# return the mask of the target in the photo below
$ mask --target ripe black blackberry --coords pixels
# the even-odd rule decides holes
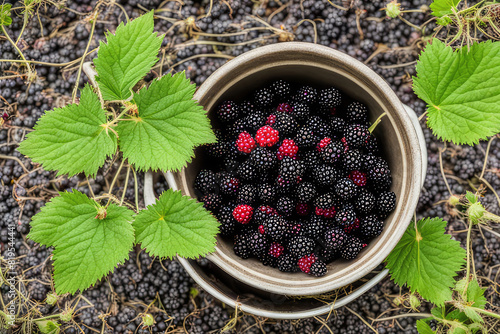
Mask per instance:
[[[339,136],[343,136],[345,130],[346,124],[344,119],[337,117],[330,117],[329,120],[329,125],[332,132],[334,134]]]
[[[349,237],[348,239],[342,247],[340,251],[340,254],[343,259],[347,260],[351,260],[357,257],[359,253],[363,248],[363,244],[359,238],[355,237]]]
[[[303,235],[312,238],[313,240],[317,240],[320,236],[322,236],[326,229],[328,225],[326,221],[323,217],[314,214],[309,216],[309,221],[304,221],[301,226]]]
[[[237,167],[236,173],[241,179],[247,181],[251,181],[255,180],[258,175],[258,172],[254,165],[248,160],[246,160]]]
[[[255,107],[253,103],[247,100],[242,102],[241,102],[239,106],[241,115],[244,116],[253,114],[255,110]]]
[[[337,213],[335,217],[335,219],[336,223],[342,226],[348,226],[354,224],[357,217],[356,213],[353,206],[350,204],[345,204]]]
[[[196,189],[200,191],[201,193],[206,194],[214,192],[216,192],[218,187],[216,177],[214,172],[210,170],[204,169],[198,173],[198,174],[195,179],[194,185]]]
[[[240,186],[240,180],[236,177],[233,176],[226,172],[221,172],[223,173],[219,173],[219,185],[220,193],[227,196],[232,197],[236,197],[238,190]]]
[[[336,184],[337,179],[338,175],[336,168],[332,166],[326,165],[318,165],[313,171],[313,178],[316,183],[320,186],[325,187],[330,187]]]
[[[314,134],[320,138],[323,138],[331,136],[332,131],[330,127],[327,122],[324,121],[321,117],[317,116],[310,116],[306,122],[306,126],[309,126],[312,130]]]
[[[255,111],[250,114],[242,119],[244,123],[245,127],[246,130],[253,135],[255,135],[256,131],[265,125],[266,120],[266,116],[264,112],[262,111]]]
[[[276,209],[280,215],[281,214],[284,217],[288,217],[292,216],[295,210],[295,205],[293,200],[289,197],[284,196],[279,198],[276,203]]]
[[[372,238],[378,236],[382,233],[383,229],[383,222],[375,215],[370,215],[361,219],[359,232],[361,236],[369,238]]]
[[[352,149],[345,153],[343,157],[342,165],[344,169],[348,172],[355,170],[361,170],[363,161],[362,159],[362,155],[360,151],[356,149]]]
[[[283,100],[287,98],[290,95],[291,91],[291,87],[289,83],[283,80],[278,80],[274,82],[273,82],[270,87],[276,98]]]
[[[310,109],[308,105],[304,103],[295,102],[291,102],[290,105],[291,105],[293,110],[291,114],[298,122],[302,122],[306,121],[310,114]]]
[[[311,265],[309,274],[310,273],[314,276],[319,277],[324,276],[327,272],[326,264],[321,260],[318,259]]]
[[[203,206],[208,210],[212,211],[213,212],[217,212],[220,208],[222,204],[222,197],[219,195],[214,193],[210,193],[205,195],[200,198],[200,201],[203,202]]]
[[[396,196],[394,192],[390,192],[386,191],[381,193],[377,196],[376,209],[379,215],[382,219],[386,218],[392,211],[394,211],[396,204]]]
[[[217,110],[217,115],[219,119],[220,120],[224,123],[228,123],[237,119],[240,115],[240,110],[238,105],[233,101],[223,101],[219,106]]]
[[[319,92],[318,104],[324,107],[330,108],[334,107],[338,107],[341,104],[342,100],[341,93],[336,89],[332,87],[333,88],[328,88],[324,89]]]
[[[252,255],[252,250],[250,246],[250,239],[248,234],[239,234],[234,237],[234,251],[236,255],[244,259],[249,259]]]
[[[288,250],[292,256],[297,257],[295,258],[300,258],[305,255],[312,253],[316,245],[316,244],[313,239],[303,236],[295,236],[290,238],[288,245]]]
[[[351,124],[347,125],[344,131],[344,137],[350,147],[359,148],[364,147],[368,138],[370,134],[366,125],[358,124]]]
[[[296,137],[295,135],[294,141],[300,149],[313,147],[318,143],[320,138],[319,137],[313,130],[310,126],[306,125],[301,127],[298,131]]]
[[[258,169],[262,171],[266,171],[274,167],[278,161],[275,153],[268,149],[262,147],[258,147],[251,152],[250,157],[250,162]]]
[[[279,131],[280,135],[294,137],[297,132],[299,126],[296,120],[290,115],[285,113],[279,112],[275,114],[275,117],[274,124],[271,126],[275,129]]]
[[[299,149],[298,155],[300,160],[302,160],[306,168],[306,172],[308,173],[312,173],[317,166],[321,164],[322,164],[321,159],[319,155],[319,152],[315,149],[307,151],[305,151],[303,149],[302,153]]]
[[[358,187],[353,181],[348,178],[341,178],[335,185],[335,191],[337,195],[341,198],[346,201],[354,200],[357,196],[359,191]]]
[[[296,102],[303,103],[310,105],[314,104],[316,102],[318,93],[316,89],[312,87],[308,86],[301,86],[297,91],[294,96],[294,99]]]
[[[387,162],[379,158],[376,162],[372,163],[371,167],[368,171],[368,175],[370,179],[371,180],[375,182],[383,181],[388,177],[390,177],[391,173],[388,165]]]
[[[251,251],[253,255],[257,257],[261,256],[267,251],[269,244],[269,243],[266,237],[258,232],[259,231],[251,231],[253,232],[249,233],[248,239],[248,244]]]
[[[298,258],[297,258],[290,254],[285,254],[279,258],[278,263],[278,269],[283,272],[299,272],[300,270],[297,264]]]
[[[309,202],[315,198],[317,194],[316,188],[313,183],[309,182],[306,181],[301,183],[296,187],[295,192],[295,196],[300,203],[305,203]]]
[[[264,234],[274,240],[278,241],[287,238],[287,232],[289,227],[289,223],[282,217],[277,215],[270,215],[262,224],[264,230]]]
[[[346,242],[348,239],[347,235],[343,229],[339,227],[336,226],[334,227],[326,230],[326,231],[323,238],[324,239],[325,247],[330,250],[337,250],[341,248]]]
[[[392,179],[391,175],[387,175],[386,177],[376,180],[372,179],[368,179],[369,188],[372,189],[373,192],[378,193],[385,191],[389,191],[391,187],[392,183]]]
[[[226,128],[226,131],[227,139],[228,137],[231,141],[235,141],[242,132],[246,131],[248,127],[247,126],[245,120],[246,119],[241,118],[236,120],[236,121]]]
[[[378,154],[379,152],[379,147],[378,142],[376,137],[371,134],[368,138],[367,140],[364,148],[365,152],[373,154]]]
[[[257,198],[257,190],[255,186],[250,184],[245,184],[239,189],[236,201],[237,204],[243,204],[252,205],[256,202]]]
[[[227,237],[233,237],[236,231],[240,224],[234,219],[233,214],[234,206],[222,206],[220,210],[216,215],[217,218],[220,224],[219,229],[222,234]]]
[[[359,102],[355,101],[348,105],[346,112],[346,118],[349,123],[353,123],[365,125],[368,123],[368,111],[367,107],[363,104]]]
[[[296,181],[298,177],[301,177],[305,171],[305,167],[302,161],[297,160],[292,158],[288,156],[286,156],[280,161],[278,173],[286,180],[289,181]]]
[[[332,141],[324,147],[323,147],[319,153],[320,156],[326,164],[327,163],[332,164],[340,160],[344,152],[344,145],[339,141]]]
[[[255,92],[255,103],[260,106],[266,107],[270,106],[273,102],[275,97],[271,89],[267,88],[261,88]]]
[[[258,195],[259,200],[263,203],[266,204],[271,204],[275,201],[277,194],[276,195],[276,190],[274,186],[268,183],[263,183],[258,185],[257,189]]]
[[[366,190],[362,190],[359,195],[356,201],[355,202],[355,207],[357,211],[361,213],[366,214],[370,213],[374,208],[375,207],[376,199],[374,195],[370,192]]]

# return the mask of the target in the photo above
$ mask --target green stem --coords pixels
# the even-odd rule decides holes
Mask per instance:
[[[20,40],[22,35],[23,35],[25,28],[27,24],[28,18],[28,8],[25,8],[24,15],[23,25],[20,33],[16,41],[16,45]]]
[[[467,295],[466,295],[470,278],[469,280],[470,272],[470,254],[471,244],[470,246],[471,240],[472,220],[468,218],[469,222],[469,225],[468,230],[466,243],[467,251],[467,258],[466,277],[466,286],[464,290],[463,289],[462,298],[467,301]]]
[[[21,50],[20,50],[15,42],[11,39],[4,26],[2,25],[0,25],[0,27],[8,40],[13,46],[17,51],[21,57],[27,68],[29,75],[29,81],[32,77],[32,71],[29,65],[29,64]]]
[[[120,207],[123,203],[126,192],[128,184],[129,177],[130,173],[130,167],[128,167],[127,170],[127,172],[124,187],[120,202]]]
[[[398,18],[402,21],[408,25],[412,27],[418,31],[419,31],[422,29],[418,26],[417,26],[414,24],[410,22],[404,18],[403,17],[402,15],[398,15]]]
[[[93,20],[90,34],[88,43],[84,52],[84,56],[81,57],[81,61],[79,67],[77,76],[74,89],[72,95],[72,100],[74,104],[76,100],[77,91],[79,86],[79,80],[81,75],[83,64],[85,60],[85,56],[87,53],[91,43],[95,29],[97,18],[98,13],[96,7],[96,10],[95,15]]]
[[[486,315],[495,318],[500,319],[500,314],[499,314],[492,312],[486,311],[486,310],[475,307],[470,306],[469,308],[474,310],[475,311]]]
[[[108,193],[110,196],[112,195],[112,191],[115,183],[120,173],[125,161],[125,159],[122,159],[122,161],[113,179],[109,189]],[[111,200],[111,197],[108,200],[107,204],[106,205],[106,209],[109,205]]]
[[[384,116],[386,116],[387,113],[385,112],[381,114],[369,128],[370,129],[368,129],[370,133],[374,133],[373,132],[378,124],[379,124]]]
[[[135,169],[131,166],[132,171],[133,173],[134,179],[134,183],[135,201],[136,209],[137,213],[139,212],[138,195],[138,186],[137,177]]]

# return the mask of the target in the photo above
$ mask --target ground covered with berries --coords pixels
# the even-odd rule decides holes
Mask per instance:
[[[16,148],[44,112],[70,103],[76,81],[81,87],[88,79],[77,70],[88,46],[90,60],[107,30],[114,31],[119,23],[156,8],[156,30],[165,35],[160,56],[161,61],[148,79],[170,71],[184,71],[195,84],[202,84],[211,73],[230,59],[258,46],[295,40],[325,45],[346,53],[365,63],[386,80],[402,101],[422,116],[426,105],[414,95],[411,88],[411,76],[415,74],[415,63],[426,36],[434,28],[431,22],[424,33],[398,19],[386,19],[383,11],[386,1],[332,0],[280,0],[258,1],[246,0],[204,1],[123,0],[99,3],[98,21],[89,46],[91,27],[89,20],[98,0],[41,1],[23,26],[25,16],[20,2],[14,4],[13,24],[5,28],[14,41],[23,32],[17,44],[28,60],[35,60],[36,79],[27,85],[25,71],[17,61],[19,56],[8,40],[0,35],[0,103],[2,127],[0,131],[0,238],[2,279],[8,277],[7,267],[16,272],[16,289],[12,292],[7,284],[1,284],[2,310],[14,297],[18,322],[12,331],[18,333],[36,333],[33,320],[74,311],[60,327],[64,333],[216,333],[224,328],[228,333],[371,333],[416,333],[415,316],[394,317],[410,312],[407,291],[395,286],[388,277],[357,300],[329,315],[295,321],[279,321],[242,314],[217,301],[195,284],[177,261],[152,259],[139,248],[130,253],[129,260],[96,286],[78,295],[60,297],[57,301],[46,298],[53,292],[51,251],[26,239],[31,218],[56,192],[75,188],[87,194],[101,194],[107,191],[118,165],[110,160],[94,179],[59,177],[33,164],[17,152]],[[451,192],[458,194],[480,187],[479,177],[482,173],[492,189],[486,189],[481,200],[488,210],[496,214],[500,211],[495,191],[500,189],[500,141],[493,141],[484,171],[486,143],[471,147],[443,146],[422,123],[427,143],[429,167],[417,209],[417,217],[440,217],[449,221],[448,232],[464,246],[467,234],[465,225],[457,219],[445,202]],[[473,230],[473,258],[479,281],[488,288],[485,295],[493,307],[500,307],[500,300],[495,288],[498,283],[500,248],[499,234],[488,227]],[[418,27],[430,18],[428,13],[415,11],[403,14],[405,19]],[[404,9],[417,9],[430,4],[428,0],[400,1]],[[134,203],[134,180],[131,176],[125,195],[126,202]],[[142,327],[142,314],[154,316],[155,325]],[[165,180],[159,179],[156,186],[159,193],[166,188]],[[138,191],[143,192],[142,175],[137,175]],[[125,176],[118,179],[116,187],[124,189]],[[15,246],[15,258],[8,251],[9,241]],[[418,311],[429,312],[429,305],[424,302]],[[342,10],[331,4],[346,6],[349,10]],[[443,178],[444,173],[449,184],[449,191]]]

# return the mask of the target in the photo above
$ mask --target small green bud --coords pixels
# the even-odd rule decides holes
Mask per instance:
[[[144,324],[146,326],[153,326],[155,322],[154,317],[150,314],[147,313],[142,316],[143,325]]]
[[[401,13],[400,8],[400,4],[395,0],[393,0],[387,4],[386,9],[385,7],[386,15],[389,17],[394,18],[398,17]]]
[[[49,293],[48,295],[47,293],[46,299],[46,303],[50,305],[54,305],[57,301],[58,300],[58,296],[57,295],[53,293]]]
[[[483,216],[486,210],[485,210],[483,206],[480,202],[477,202],[473,204],[468,208],[467,213],[472,221],[474,222],[478,222]]]
[[[455,206],[459,204],[460,202],[460,197],[459,197],[455,195],[451,195],[448,201],[450,205]]]
[[[73,312],[73,310],[72,309],[68,309],[64,311],[60,314],[60,320],[64,322],[68,322],[72,320]]]
[[[402,296],[398,296],[393,299],[393,303],[397,306],[399,306],[404,303],[404,298]]]
[[[412,294],[411,293],[409,300],[410,306],[413,310],[417,311],[421,304],[420,300],[419,299],[416,295]]]

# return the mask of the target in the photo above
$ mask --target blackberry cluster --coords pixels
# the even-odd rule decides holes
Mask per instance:
[[[222,235],[233,240],[235,253],[242,258],[257,257],[262,263],[286,272],[300,271],[322,277],[327,272],[326,265],[336,259],[354,260],[371,239],[380,235],[383,229],[383,220],[395,209],[396,197],[390,190],[392,182],[391,173],[387,162],[377,154],[379,150],[374,136],[368,130],[368,109],[364,104],[350,100],[334,87],[324,89],[298,85],[279,80],[259,89],[243,102],[223,101],[217,109],[217,115],[224,126],[216,131],[219,139],[217,153],[219,163],[210,169],[202,169],[195,179],[194,186],[206,208],[212,211],[220,221]],[[206,148],[209,155],[214,151],[212,145]]]

